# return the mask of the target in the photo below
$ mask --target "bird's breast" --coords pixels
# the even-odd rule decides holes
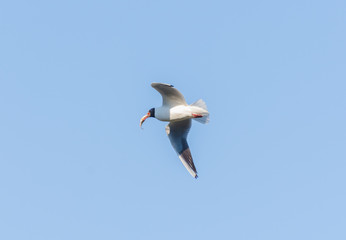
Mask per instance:
[[[156,118],[161,121],[170,121],[170,109],[166,107],[158,107],[160,108],[155,108],[155,118]]]

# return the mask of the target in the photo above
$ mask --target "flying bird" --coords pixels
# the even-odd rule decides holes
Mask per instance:
[[[165,129],[172,146],[177,153],[181,161],[185,167],[194,178],[197,178],[197,172],[187,141],[187,136],[191,127],[191,119],[193,119],[204,124],[209,122],[209,114],[205,102],[201,99],[190,105],[187,104],[184,97],[173,85],[161,83],[153,83],[150,85],[161,94],[163,102],[161,107],[151,108],[146,115],[141,118],[140,123],[141,128],[143,123],[148,117],[153,117],[161,121],[169,122]]]

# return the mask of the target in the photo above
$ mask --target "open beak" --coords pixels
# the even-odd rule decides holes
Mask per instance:
[[[150,117],[150,116],[151,115],[149,111],[146,115],[141,118],[140,122],[140,126],[142,129],[142,125],[147,118]]]

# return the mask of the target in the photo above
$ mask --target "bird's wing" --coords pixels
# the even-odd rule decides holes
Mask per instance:
[[[153,83],[150,85],[154,88],[162,95],[163,103],[162,105],[165,106],[173,107],[179,105],[187,105],[183,95],[176,89],[172,85],[160,83]]]
[[[191,119],[180,121],[174,122],[170,122],[166,127],[166,132],[173,147],[178,154],[180,159],[185,167],[194,178],[197,178],[197,171],[193,161],[189,147],[186,139],[190,128],[191,126]]]

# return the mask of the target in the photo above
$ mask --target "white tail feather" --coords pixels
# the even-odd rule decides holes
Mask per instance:
[[[209,114],[207,114],[207,115],[200,118],[192,118],[195,120],[199,122],[204,124],[209,123]]]
[[[199,107],[200,108],[204,110],[203,114],[202,112],[203,117],[199,118],[192,118],[195,120],[201,123],[205,124],[209,122],[209,114],[206,103],[201,99],[200,99],[195,102],[196,103],[191,104],[191,106]]]
[[[196,106],[201,108],[207,111],[208,111],[206,103],[201,99],[198,100],[194,103],[191,104],[191,106]]]

